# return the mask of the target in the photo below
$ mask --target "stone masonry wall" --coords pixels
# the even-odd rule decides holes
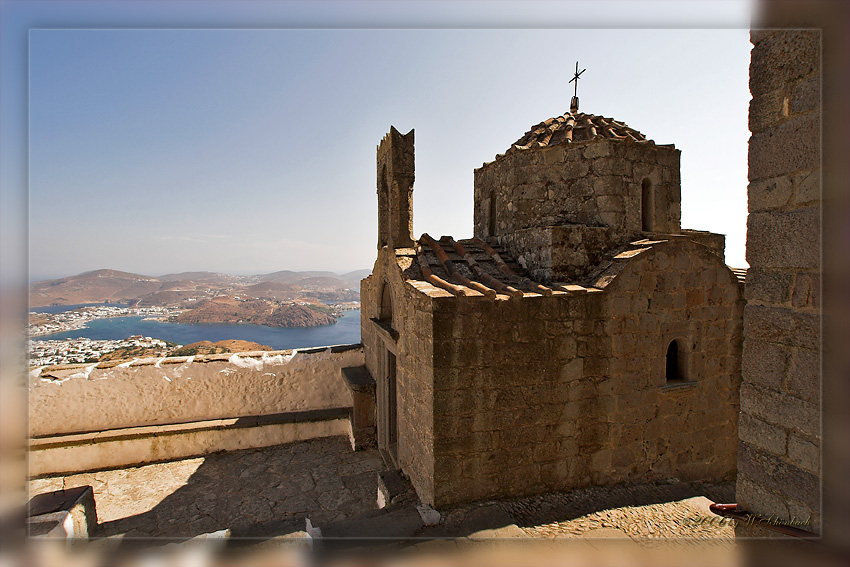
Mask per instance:
[[[606,139],[510,153],[474,171],[474,233],[480,237],[506,235],[525,228],[574,224],[612,227],[616,236],[639,234],[642,230],[641,195],[643,179],[649,179],[655,194],[654,232],[678,232],[680,225],[680,204],[679,149],[623,140]],[[490,234],[490,212],[495,211],[494,234]],[[494,197],[496,206],[490,205]]]
[[[581,225],[564,226],[537,227],[520,230],[498,237],[499,243],[509,251],[518,251],[517,262],[525,268],[533,280],[544,283],[555,282],[565,283],[582,281],[590,268],[600,265],[613,240],[611,227],[592,227]]]
[[[377,318],[381,294],[385,284],[390,286],[393,304],[393,326],[399,334],[397,348],[398,465],[411,481],[421,498],[426,501],[433,496],[433,385],[430,300],[405,282],[405,270],[412,266],[413,249],[385,249],[380,252],[371,276],[363,280],[361,286],[361,337],[366,354],[366,366],[376,381],[380,380],[378,355],[384,344],[371,318]]]
[[[741,369],[743,286],[712,250],[683,238],[676,238],[633,256],[618,275],[604,288],[611,314],[605,325],[606,333],[611,336],[611,356],[603,374],[596,378],[595,393],[605,401],[610,439],[598,457],[600,481],[611,482],[639,476],[645,478],[678,478],[682,480],[717,480],[734,478],[736,464],[738,397]],[[666,381],[666,357],[668,346],[676,340],[682,380]]]
[[[607,432],[585,427],[578,435],[573,425],[578,419],[592,423],[597,410],[593,400],[570,414],[567,403],[579,395],[585,364],[590,366],[599,344],[594,332],[601,331],[602,314],[598,307],[598,292],[567,296],[527,297],[521,299],[489,301],[485,298],[442,298],[434,300],[434,401],[435,507],[472,500],[551,492],[573,484],[590,483],[580,455]]]
[[[589,288],[575,293],[508,300],[439,298],[434,300],[434,502],[437,507],[464,501],[560,491],[582,486],[607,484],[638,478],[726,479],[734,475],[742,302],[740,286],[731,272],[710,249],[682,238],[668,244],[657,244],[658,252],[630,259],[615,277],[606,279],[605,291]],[[665,349],[673,338],[689,339],[692,384],[668,386],[664,381]]]
[[[750,69],[750,117],[747,260],[750,265],[747,280],[744,337],[737,500],[740,507],[761,517],[798,522],[810,522],[806,529],[819,532],[821,511],[820,347],[821,337],[820,274],[821,180],[821,103],[820,32],[816,30],[751,31],[752,51]]]

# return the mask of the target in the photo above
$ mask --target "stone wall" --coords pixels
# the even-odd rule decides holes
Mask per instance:
[[[30,376],[29,395],[29,432],[32,437],[153,425],[163,425],[287,412],[352,406],[351,393],[339,372],[342,367],[363,365],[363,349],[358,344],[312,349],[157,359],[44,368],[35,370]]]
[[[821,169],[821,103],[820,32],[816,30],[751,31],[752,51],[750,69],[750,118],[747,259],[749,264],[744,321],[744,340],[737,498],[740,508],[764,517],[797,522],[810,521],[808,530],[820,531],[821,510],[820,426],[821,308],[820,303]]]
[[[389,287],[393,309],[391,325],[398,335],[394,345],[388,345],[395,350],[397,375],[398,441],[398,466],[410,479],[423,501],[433,498],[434,455],[433,450],[433,384],[430,300],[405,281],[406,272],[413,263],[414,250],[384,248],[379,254],[371,275],[361,282],[361,337],[366,353],[366,366],[376,381],[376,389],[380,388],[382,379],[381,352],[388,347],[377,324],[372,319],[380,318],[381,297],[385,286]]]
[[[646,142],[634,142],[626,140],[606,139],[510,153],[475,170],[474,217],[474,233],[481,238],[506,235],[526,228],[575,224],[612,227],[615,238],[622,239],[624,235],[635,235],[644,230],[642,214],[642,188],[645,181],[652,196],[651,231],[676,233],[680,227],[680,203],[679,150]]]
[[[589,417],[594,410],[588,406],[569,416],[566,404],[577,394],[578,385],[584,374],[583,361],[595,347],[593,336],[602,323],[598,294],[586,292],[565,296],[536,296],[510,300],[463,299],[443,298],[434,300],[434,397],[435,507],[474,500],[550,492],[581,483],[580,456],[583,448],[573,434],[575,422]],[[607,432],[584,430],[583,435],[603,435]]]
[[[611,434],[605,451],[596,458],[610,468],[600,480],[612,481],[641,476],[648,478],[711,479],[733,479],[736,467],[738,396],[741,377],[743,287],[734,275],[709,248],[680,237],[652,247],[632,257],[605,288],[611,315],[606,321],[605,332],[611,339],[611,356],[602,372],[593,378],[596,387],[592,394],[601,398],[598,403],[609,409],[601,415]],[[667,376],[667,349],[675,342],[678,363],[675,374]]]
[[[516,231],[496,238],[500,244],[517,256],[517,262],[526,269],[533,280],[544,283],[555,282],[577,282],[583,280],[589,270],[600,264],[611,246],[613,229],[606,227],[593,227],[581,225],[535,227]]]
[[[434,497],[430,503],[437,507],[464,501],[561,491],[582,486],[613,483],[638,478],[729,479],[735,472],[737,395],[740,375],[742,289],[732,273],[709,248],[681,238],[655,246],[620,263],[613,274],[604,274],[598,284],[606,289],[580,288],[571,293],[491,301],[484,298],[433,298]],[[666,384],[664,370],[666,350],[673,338],[684,342],[688,367],[686,383]]]

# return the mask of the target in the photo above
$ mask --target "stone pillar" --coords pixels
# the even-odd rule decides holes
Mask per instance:
[[[789,523],[808,531],[821,532],[821,316],[820,293],[821,175],[820,30],[775,30],[751,31],[750,114],[747,260],[750,266],[746,283],[744,319],[743,378],[740,394],[740,406],[737,499],[738,508],[764,518]],[[753,535],[745,527],[738,530],[741,535]]]
[[[415,175],[414,146],[414,129],[402,136],[392,125],[390,131],[382,140],[377,149],[378,233],[378,250],[388,245],[392,248],[403,248],[413,246],[412,223],[413,218],[412,205],[412,194]]]

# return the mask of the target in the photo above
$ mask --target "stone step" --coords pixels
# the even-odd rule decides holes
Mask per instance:
[[[415,492],[411,484],[398,470],[389,469],[384,471],[379,472],[377,476],[378,487],[377,496],[378,507],[383,508],[388,505],[404,502],[410,503],[416,500]]]

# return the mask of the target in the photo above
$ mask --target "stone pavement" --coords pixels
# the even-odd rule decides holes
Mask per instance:
[[[115,470],[30,480],[31,494],[89,484],[93,486],[100,525],[94,536],[111,536],[187,538],[230,528],[232,537],[268,538],[305,530],[305,517],[333,538],[374,536],[412,538],[407,545],[433,538],[533,538],[539,540],[571,538],[625,538],[644,544],[655,538],[694,538],[702,540],[731,540],[734,536],[733,525],[708,511],[709,502],[734,502],[734,483],[712,484],[674,482],[577,489],[568,493],[544,495],[500,502],[479,502],[444,511],[440,525],[423,527],[411,502],[394,514],[411,514],[410,522],[382,527],[381,522],[395,522],[393,515],[378,511],[376,501],[376,475],[384,466],[376,450],[352,451],[346,438],[333,437],[256,450],[248,450]]]
[[[376,509],[376,473],[384,467],[376,450],[352,451],[347,438],[333,437],[262,449],[215,454],[204,457],[98,472],[30,480],[30,495],[88,484],[93,486],[99,522],[98,536],[156,537],[185,538],[229,528],[233,537],[268,537],[305,529],[305,517],[318,526],[343,520]]]

